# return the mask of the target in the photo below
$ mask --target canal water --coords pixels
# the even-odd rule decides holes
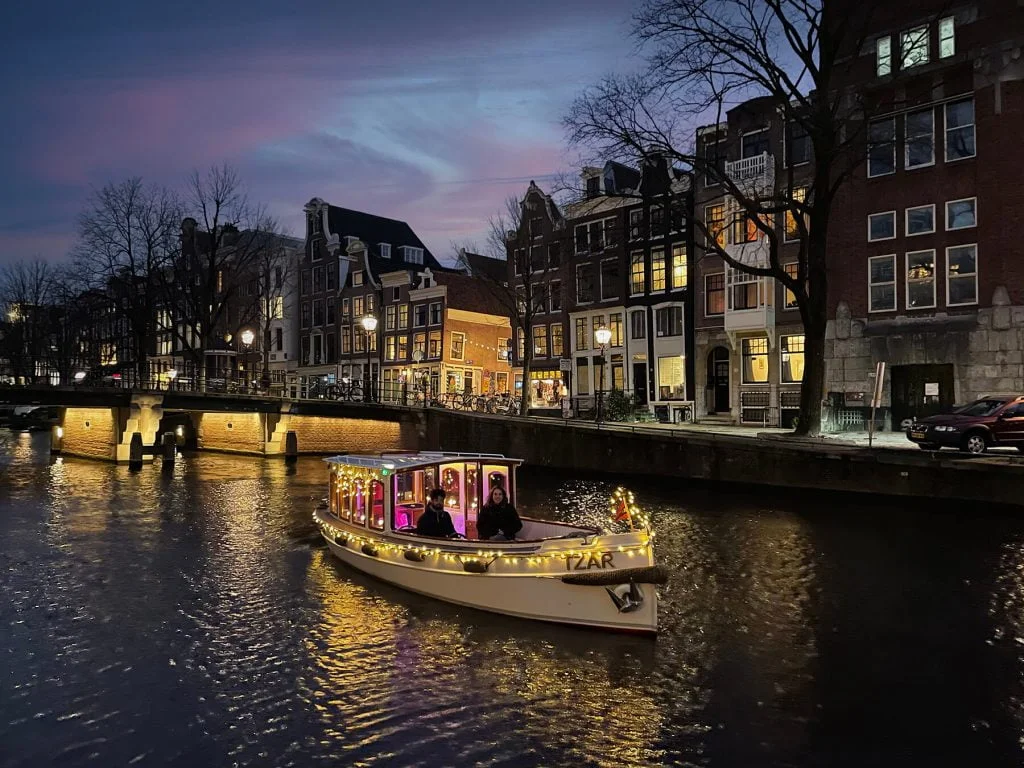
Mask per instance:
[[[0,434],[0,766],[381,766],[572,765],[797,766],[1020,765],[1024,757],[1024,521],[1010,514],[922,499],[905,503],[637,482],[632,486],[658,529],[658,554],[673,576],[662,592],[661,633],[656,641],[538,625],[439,604],[365,579],[335,562],[319,542],[309,514],[327,479],[324,463],[311,457],[288,469],[282,462],[209,454],[179,457],[172,472],[151,465],[141,471],[71,459],[50,460],[46,435]],[[583,521],[590,509],[603,511],[611,486],[607,478],[574,477],[528,468],[521,473],[521,505],[530,514]]]

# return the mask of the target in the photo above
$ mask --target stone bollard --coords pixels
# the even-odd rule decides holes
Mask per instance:
[[[298,456],[297,436],[295,431],[291,430],[286,433],[285,448],[285,458],[287,464],[295,463]]]
[[[141,432],[134,432],[131,438],[129,452],[129,460],[128,465],[130,470],[137,470],[141,469],[143,462],[143,442]]]
[[[166,432],[162,434],[161,450],[162,459],[166,463],[173,463],[177,452],[176,435],[172,432]]]

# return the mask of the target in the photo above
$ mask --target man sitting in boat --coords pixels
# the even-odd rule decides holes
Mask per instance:
[[[415,530],[416,534],[423,536],[440,537],[450,537],[456,535],[456,531],[450,515],[444,507],[446,492],[440,488],[434,488],[429,495],[429,502],[417,522]]]
[[[509,503],[505,490],[499,485],[495,485],[491,490],[488,500],[479,513],[477,524],[477,533],[480,539],[496,541],[511,541],[522,528],[523,524],[514,506]]]

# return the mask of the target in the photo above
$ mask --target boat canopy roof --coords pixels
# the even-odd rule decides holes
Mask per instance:
[[[326,462],[332,465],[342,465],[363,467],[373,469],[385,469],[393,471],[404,471],[451,461],[468,460],[493,461],[517,465],[522,463],[521,459],[510,458],[501,454],[485,453],[423,452],[407,453],[397,452],[377,455],[341,455],[325,458]]]

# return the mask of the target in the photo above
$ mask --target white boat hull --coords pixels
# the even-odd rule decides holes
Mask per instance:
[[[637,584],[642,600],[630,610],[622,611],[606,586],[567,584],[556,574],[506,576],[489,573],[473,573],[433,570],[421,563],[380,558],[364,553],[361,549],[339,544],[325,535],[330,551],[343,562],[359,571],[406,590],[455,604],[504,615],[549,622],[652,635],[657,632],[657,593],[654,584]]]

